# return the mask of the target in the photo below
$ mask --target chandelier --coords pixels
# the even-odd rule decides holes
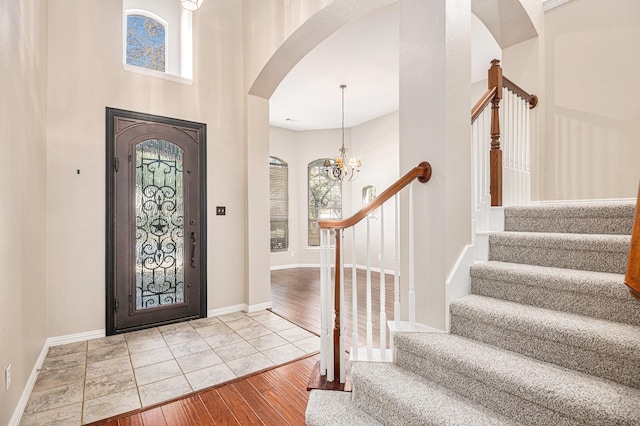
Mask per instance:
[[[345,181],[343,180],[353,181],[357,179],[361,166],[361,161],[355,158],[349,158],[347,154],[348,150],[344,145],[344,90],[347,85],[341,85],[340,87],[342,91],[342,144],[339,150],[339,155],[334,161],[327,159],[324,164],[325,169],[329,178],[334,180]]]
[[[180,2],[183,8],[189,11],[195,11],[195,10],[199,9],[204,0],[180,0]]]

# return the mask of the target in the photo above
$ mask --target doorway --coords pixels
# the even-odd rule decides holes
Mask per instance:
[[[107,108],[106,137],[107,156],[106,173],[107,186],[106,205],[106,311],[107,335],[131,331],[206,316],[206,124],[192,122],[111,108]]]

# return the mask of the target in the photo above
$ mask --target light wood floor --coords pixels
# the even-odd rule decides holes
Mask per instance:
[[[306,388],[311,372],[319,357],[315,355],[265,372],[211,389],[201,391],[171,402],[94,423],[94,425],[116,426],[131,425],[139,426],[210,425],[305,425],[304,416],[309,393]],[[277,314],[314,333],[320,334],[320,305],[319,272],[318,268],[298,268],[271,272],[272,311]],[[367,316],[363,308],[366,304],[366,276],[364,271],[357,271],[359,313],[358,324],[361,345],[364,341]],[[379,274],[372,274],[371,304],[372,308],[371,320],[374,326],[374,342],[379,341]],[[393,302],[393,277],[387,276],[385,293],[387,318],[390,319]],[[351,272],[347,271],[345,279],[346,300],[351,300]],[[343,316],[348,331],[351,332],[351,307],[350,301]],[[352,344],[349,337],[347,343]]]

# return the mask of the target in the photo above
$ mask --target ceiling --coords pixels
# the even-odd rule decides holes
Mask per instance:
[[[345,127],[349,128],[399,110],[398,4],[394,3],[377,10],[345,26],[324,41],[302,59],[289,73],[276,89],[270,99],[270,125],[298,131],[307,130],[341,128],[341,84],[346,85],[345,94]],[[501,50],[487,29],[474,15],[472,25],[472,82],[486,78],[486,73],[491,59],[501,56]]]

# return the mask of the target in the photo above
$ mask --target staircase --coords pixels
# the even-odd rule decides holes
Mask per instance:
[[[631,297],[623,282],[635,209],[633,204],[606,205],[521,207],[505,208],[505,232],[491,235],[489,239],[489,261],[471,267],[472,293],[453,302],[450,307],[451,333],[400,333],[395,336],[396,358],[394,363],[354,362],[351,368],[352,393],[316,390],[311,392],[306,417],[308,425],[423,425],[432,424],[467,425],[640,425],[640,302]]]

